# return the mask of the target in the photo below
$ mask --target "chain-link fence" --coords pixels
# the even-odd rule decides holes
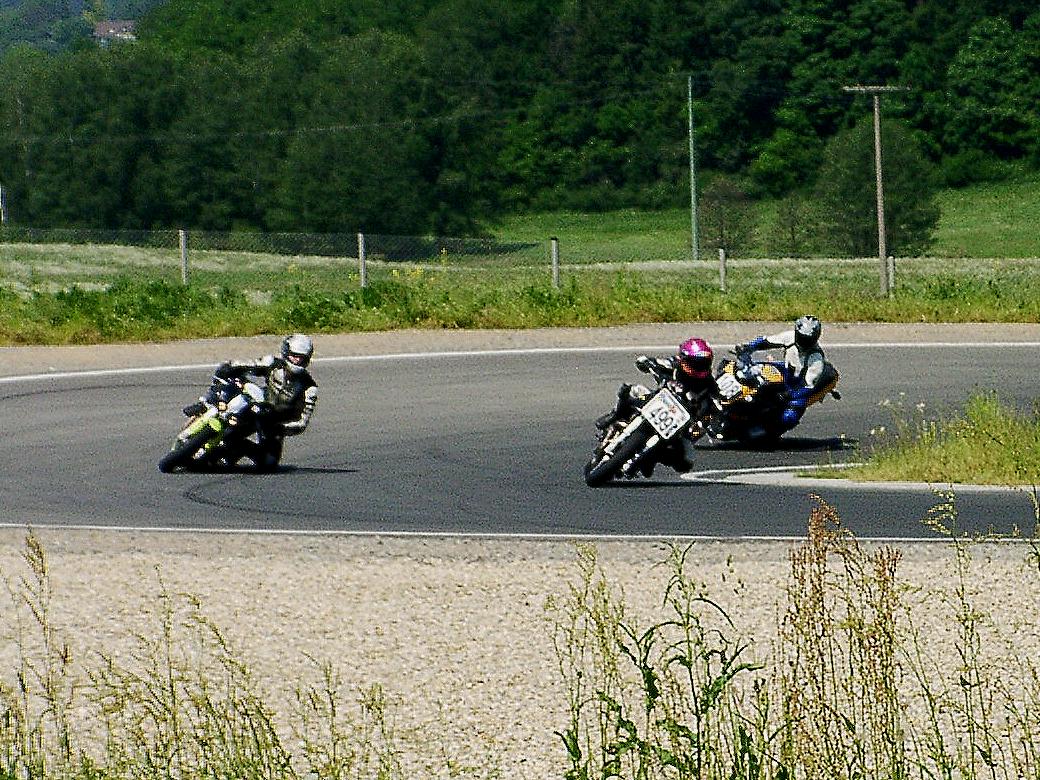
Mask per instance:
[[[6,227],[0,230],[0,286],[20,292],[50,292],[75,286],[96,290],[128,276],[136,280],[160,280],[262,293],[292,285],[330,292],[356,289],[383,278],[431,270],[465,274],[512,272],[559,279],[553,272],[553,241],[503,241],[487,238],[430,237],[381,235],[188,231],[181,230],[127,231]]]
[[[0,288],[22,294],[51,293],[76,287],[86,290],[103,290],[121,280],[177,282],[212,292],[229,291],[263,303],[279,292],[303,291],[310,294],[341,295],[385,281],[435,279],[445,286],[475,283],[490,288],[515,283],[561,286],[561,278],[633,271],[652,284],[689,283],[728,292],[736,286],[767,285],[783,291],[831,288],[865,294],[877,293],[879,275],[891,291],[912,284],[949,287],[953,296],[964,293],[957,278],[996,287],[1035,285],[1040,264],[1036,259],[984,259],[931,258],[895,259],[879,268],[879,258],[728,258],[719,250],[704,249],[697,261],[692,260],[688,233],[663,224],[660,230],[646,232],[590,229],[563,233],[564,238],[477,238],[401,236],[351,233],[331,234],[185,231],[181,230],[128,231],[0,227]]]

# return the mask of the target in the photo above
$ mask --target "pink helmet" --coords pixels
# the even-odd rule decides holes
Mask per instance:
[[[713,351],[708,342],[700,338],[692,338],[685,341],[680,345],[678,355],[681,371],[691,377],[697,379],[707,379],[711,374],[713,358]]]

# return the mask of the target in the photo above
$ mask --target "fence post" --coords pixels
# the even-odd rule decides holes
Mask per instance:
[[[887,292],[889,299],[894,298],[895,284],[895,263],[894,256],[890,255],[887,258]]]
[[[0,227],[6,226],[7,220],[6,199],[4,190],[2,184],[0,184]]]
[[[188,242],[188,234],[186,229],[179,229],[178,234],[180,259],[182,282],[184,285],[188,285],[189,279]]]
[[[720,247],[718,251],[719,261],[720,285],[720,289],[722,292],[726,292],[727,285],[726,278],[726,249]]]
[[[366,253],[365,236],[360,231],[357,235],[358,247],[358,256],[360,280],[360,286],[363,288],[367,287],[367,268]]]
[[[558,289],[560,285],[559,272],[560,274],[559,261],[559,241],[557,237],[550,237],[550,247],[552,275],[552,281],[553,287]]]

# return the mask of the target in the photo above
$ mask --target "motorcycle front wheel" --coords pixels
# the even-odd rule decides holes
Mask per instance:
[[[163,473],[170,473],[189,464],[197,451],[202,448],[214,434],[213,428],[207,427],[184,440],[176,441],[170,451],[161,458],[158,464],[158,470]]]
[[[584,477],[587,485],[591,487],[597,487],[605,484],[615,477],[624,465],[628,461],[643,449],[651,436],[646,425],[641,425],[629,433],[610,455],[603,455],[598,447],[595,456],[584,466]]]

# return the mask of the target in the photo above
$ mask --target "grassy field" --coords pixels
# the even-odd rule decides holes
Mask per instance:
[[[895,298],[880,298],[877,259],[774,259],[736,256],[728,261],[724,292],[717,258],[705,251],[699,263],[690,262],[689,214],[684,210],[595,214],[556,213],[512,218],[494,227],[496,241],[444,243],[374,237],[363,290],[357,257],[275,253],[280,236],[270,236],[271,252],[258,251],[266,237],[248,237],[251,249],[191,248],[188,286],[182,284],[180,257],[175,247],[53,243],[0,243],[0,344],[66,343],[251,334],[289,330],[344,331],[405,327],[460,328],[608,325],[645,321],[787,319],[809,309],[831,321],[1040,321],[1040,176],[1009,184],[982,185],[941,194],[943,216],[930,258],[897,259]],[[548,237],[560,241],[559,286],[552,284]],[[760,233],[768,232],[769,206],[759,206]]]
[[[941,215],[930,256],[946,258],[1040,258],[1040,175],[1022,176],[1014,182],[989,183],[942,191],[938,198]],[[492,227],[495,235],[504,240],[543,240],[552,236],[558,237],[565,255],[567,247],[581,247],[581,254],[601,261],[620,258],[690,260],[691,226],[689,208],[656,212],[622,211],[605,214],[556,213],[519,216],[504,220]],[[770,220],[774,218],[771,203],[758,204],[753,211],[755,226],[749,249],[741,254],[756,257],[769,257],[766,238],[771,230]]]
[[[1040,257],[1040,177],[1034,176],[1012,183],[1001,183],[980,185],[959,190],[945,190],[939,199],[942,216],[936,238],[935,255],[952,257]]]
[[[739,260],[729,263],[726,291],[720,289],[718,269],[708,264],[670,268],[563,268],[557,288],[546,269],[461,269],[447,266],[429,268],[402,264],[371,266],[367,287],[360,288],[356,271],[293,259],[279,267],[229,259],[227,271],[198,271],[186,287],[171,273],[154,264],[108,269],[109,276],[61,289],[55,277],[65,271],[50,267],[52,291],[39,282],[33,290],[0,290],[0,344],[106,342],[257,334],[302,329],[321,333],[402,328],[509,328],[618,325],[627,323],[709,320],[789,320],[809,310],[828,321],[939,322],[943,321],[1040,322],[1040,260],[909,260],[898,263],[894,298],[879,297],[877,261]],[[77,269],[106,255],[106,247],[77,247],[68,249],[67,261]]]

